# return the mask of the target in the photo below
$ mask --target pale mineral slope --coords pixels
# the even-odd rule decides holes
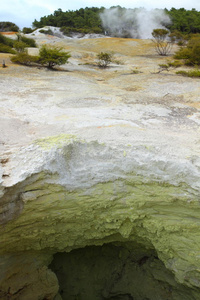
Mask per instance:
[[[55,253],[69,251],[79,248],[113,242],[130,242],[139,243],[143,248],[155,251],[168,270],[172,271],[176,281],[169,281],[171,292],[169,299],[200,299],[199,221],[199,209],[200,168],[199,111],[200,86],[198,79],[189,79],[177,76],[174,72],[155,74],[159,63],[164,63],[166,59],[156,56],[150,42],[125,39],[92,39],[88,40],[58,40],[72,55],[69,64],[63,67],[61,71],[52,71],[22,67],[11,64],[5,55],[8,68],[0,69],[1,90],[0,107],[0,119],[1,179],[0,183],[1,203],[0,253],[2,254],[0,263],[2,268],[0,290],[2,299],[7,299],[10,293],[14,299],[53,299],[59,290],[56,276],[48,267]],[[102,70],[94,66],[96,52],[103,50],[114,50],[116,59],[124,64],[112,64],[110,68]],[[133,74],[132,69],[139,70],[138,74]],[[149,295],[150,299],[156,300],[155,296]],[[183,291],[179,290],[182,283]]]

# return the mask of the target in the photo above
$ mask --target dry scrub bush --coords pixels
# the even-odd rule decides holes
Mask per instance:
[[[155,48],[156,52],[160,55],[165,56],[170,53],[171,49],[173,45],[173,41],[169,39],[169,31],[165,29],[154,29],[152,33],[153,38],[155,38],[151,40],[154,42],[155,46]]]
[[[104,52],[100,52],[98,55],[97,53],[98,65],[100,68],[106,68],[112,61],[113,55],[112,53]]]

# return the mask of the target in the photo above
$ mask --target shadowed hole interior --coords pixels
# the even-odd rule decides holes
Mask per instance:
[[[71,251],[70,253],[58,253],[54,255],[54,258],[50,266],[57,276],[60,288],[59,292],[63,300],[154,300],[186,300],[193,299],[190,293],[189,289],[177,283],[172,272],[169,271],[158,257],[155,249],[147,249],[142,245],[130,242],[124,243],[111,243],[100,246],[89,246]]]

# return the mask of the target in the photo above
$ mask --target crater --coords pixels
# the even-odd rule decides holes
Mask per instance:
[[[58,253],[54,255],[54,259],[49,267],[57,276],[60,288],[59,293],[63,300],[154,300],[187,300],[194,299],[191,294],[190,289],[177,283],[172,272],[168,270],[158,256],[154,249],[148,249],[143,245],[131,242],[116,242],[102,245],[103,246],[88,246],[84,248],[73,250],[68,253]]]

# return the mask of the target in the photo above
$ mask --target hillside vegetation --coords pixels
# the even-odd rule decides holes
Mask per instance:
[[[46,26],[52,26],[61,27],[65,33],[71,30],[76,31],[90,32],[103,33],[104,31],[100,17],[100,13],[104,12],[104,7],[99,8],[97,7],[93,7],[89,8],[87,7],[85,8],[80,8],[79,10],[71,11],[70,10],[65,12],[60,9],[54,11],[54,13],[43,17],[41,17],[39,21],[35,19],[33,23],[33,28],[40,28]],[[183,33],[200,33],[200,12],[195,9],[189,10],[182,8],[178,9],[172,8],[169,10],[165,9],[165,13],[170,17],[171,21],[171,25],[163,24],[171,31],[179,31]],[[119,6],[115,6],[115,7],[119,9],[122,12],[127,9]],[[133,14],[138,9],[132,9]]]
[[[62,31],[66,34],[69,30],[78,31],[82,31],[86,33],[91,32],[99,33],[103,33],[103,27],[102,29],[99,13],[103,11],[104,7],[100,8],[94,7],[90,8],[86,7],[85,9],[81,8],[79,10],[73,11],[68,11],[64,12],[60,9],[56,10],[53,14],[46,16],[40,18],[40,21],[34,20],[33,25],[34,28],[39,28],[49,25],[47,26],[52,26],[61,27]]]

